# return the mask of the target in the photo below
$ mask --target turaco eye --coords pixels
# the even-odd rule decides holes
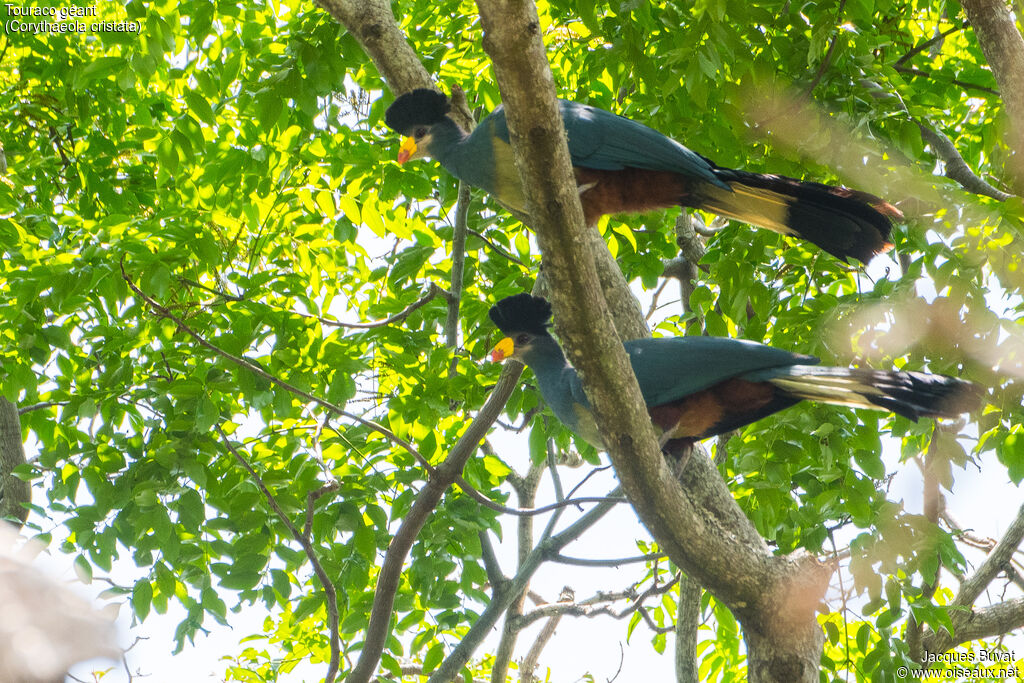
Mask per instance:
[[[418,140],[422,138],[427,134],[428,130],[426,127],[421,127],[414,130],[413,138]]]
[[[525,334],[520,334],[516,336],[515,341],[516,345],[526,345],[530,340],[530,335],[523,333]]]

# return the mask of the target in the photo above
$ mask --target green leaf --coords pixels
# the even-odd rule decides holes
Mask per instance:
[[[199,433],[207,433],[218,421],[220,416],[218,408],[209,397],[204,395],[199,402],[195,422],[195,430]]]
[[[444,655],[444,647],[443,643],[436,643],[430,647],[430,648],[424,657],[423,664],[423,671],[426,673],[433,671],[443,659]]]
[[[149,612],[153,596],[152,585],[145,579],[135,582],[132,592],[132,603],[134,611],[140,620],[144,620]]]
[[[880,453],[858,449],[853,452],[854,459],[863,472],[874,479],[883,479],[886,474],[884,463],[882,462]]]

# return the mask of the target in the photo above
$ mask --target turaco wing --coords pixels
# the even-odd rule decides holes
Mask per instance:
[[[890,236],[894,220],[902,219],[901,211],[884,200],[865,192],[780,176],[724,168],[644,124],[589,105],[558,100],[586,220],[591,225],[604,214],[640,212],[675,206],[693,207],[809,241],[844,261],[850,257],[865,262],[892,247]],[[470,134],[460,128],[448,114],[451,105],[445,95],[425,88],[399,96],[386,112],[386,125],[405,136],[399,152],[398,162],[430,156],[458,178],[493,195],[510,209],[527,212],[524,195],[512,157],[505,111],[501,105],[483,119]]]

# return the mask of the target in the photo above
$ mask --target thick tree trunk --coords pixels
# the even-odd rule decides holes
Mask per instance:
[[[615,321],[599,292],[598,277],[590,250],[592,232],[585,227],[535,6],[527,0],[478,0],[484,32],[484,49],[491,55],[506,111],[513,151],[526,193],[528,209],[544,256],[545,276],[549,279],[556,326],[569,358],[580,373],[608,451],[624,489],[642,521],[671,559],[726,604],[743,624],[749,650],[751,681],[782,683],[816,682],[823,638],[814,610],[825,592],[832,569],[805,553],[776,558],[738,507],[712,463],[703,454],[691,453],[681,488],[654,440],[653,430],[623,347],[613,333]]]
[[[0,396],[0,518],[18,518],[23,524],[28,517],[28,509],[23,505],[31,500],[31,489],[29,483],[12,475],[13,468],[26,462],[24,450],[20,422],[17,405]]]
[[[992,72],[998,84],[1009,122],[1008,143],[1011,149],[1010,164],[1015,191],[1019,195],[1024,195],[1024,39],[1018,29],[1008,3],[1003,0],[963,0],[962,5]]]

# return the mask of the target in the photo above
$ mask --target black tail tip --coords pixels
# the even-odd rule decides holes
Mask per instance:
[[[948,376],[916,372],[898,372],[875,386],[885,391],[885,395],[869,398],[871,402],[915,421],[922,417],[939,417],[954,418],[966,413],[974,412],[982,405],[985,393],[982,387],[971,382]]]
[[[813,183],[803,182],[795,194],[796,200],[790,207],[790,225],[798,235],[816,244],[826,251],[845,262],[851,257],[867,265],[875,256],[886,253],[894,247],[891,237],[894,222],[903,219],[903,213],[896,207],[872,194],[843,187],[834,187]]]
[[[850,257],[866,264],[874,257],[890,250],[894,246],[890,238],[894,222],[903,219],[902,212],[895,206],[872,194],[839,186],[833,186],[771,174],[760,174],[722,168],[719,172],[725,180],[748,187],[766,190],[786,197],[788,206],[784,220],[786,227],[796,236],[811,242],[846,263]]]

